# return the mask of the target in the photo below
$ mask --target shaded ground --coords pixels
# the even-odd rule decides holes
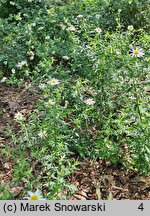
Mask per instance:
[[[94,162],[89,159],[85,159],[84,163],[79,167],[79,171],[72,174],[71,181],[79,190],[74,195],[70,197],[70,199],[77,200],[106,199],[112,199],[121,200],[125,199],[136,200],[145,200],[150,199],[150,176],[146,177],[139,176],[135,171],[126,170],[121,167],[117,166],[112,166],[111,163],[100,160]]]
[[[9,188],[9,184],[12,178],[13,170],[13,160],[11,156],[13,150],[14,151],[15,151],[15,147],[14,143],[13,146],[11,140],[9,133],[8,135],[8,124],[16,133],[20,129],[18,124],[14,121],[14,114],[18,112],[18,111],[22,113],[23,115],[27,115],[30,112],[32,112],[34,105],[38,99],[38,94],[35,92],[28,90],[24,88],[23,89],[15,88],[15,87],[4,84],[0,84],[0,186],[7,185],[7,186],[10,190],[10,192],[20,193],[21,188],[19,187],[15,187],[13,192],[13,188]],[[6,148],[4,156],[2,153],[2,149],[3,151],[5,147],[5,150]],[[1,192],[0,190],[0,194],[1,196]]]
[[[97,199],[115,199],[119,200],[124,199],[142,200],[149,199],[150,201],[150,177],[141,177],[134,171],[129,170],[125,170],[121,167],[117,166],[112,166],[109,162],[105,162],[102,160],[97,160],[97,162],[93,162],[87,157],[78,168],[78,171],[74,172],[71,176],[67,177],[68,181],[76,186],[78,191],[68,199],[86,200]],[[8,146],[7,153],[8,158],[0,156],[0,183],[3,184],[10,182],[13,174],[13,161],[9,160],[8,159],[11,154],[12,149],[11,140],[9,136],[6,135],[7,124],[12,125],[17,132],[17,125],[14,120],[14,114],[18,111],[25,115],[32,111],[36,102],[38,99],[38,94],[33,92],[22,89],[17,89],[13,87],[4,84],[0,84],[0,153],[6,145]],[[22,187],[16,187],[14,188],[9,188],[11,193],[16,193],[18,196],[24,188]]]
[[[29,91],[25,89],[18,89],[14,87],[8,85],[2,84],[0,84],[0,147],[2,147],[8,142],[6,134],[6,129],[8,124],[10,124],[16,128],[17,131],[17,125],[14,120],[14,114],[18,112],[18,111],[25,115],[32,111],[34,105],[38,99],[38,98],[37,94]]]

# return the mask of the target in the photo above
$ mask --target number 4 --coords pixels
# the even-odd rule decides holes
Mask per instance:
[[[138,208],[139,210],[143,211],[144,210],[143,203],[141,203]]]

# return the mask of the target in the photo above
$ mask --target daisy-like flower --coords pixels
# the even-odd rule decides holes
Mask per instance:
[[[145,61],[150,62],[150,57],[146,58],[145,57]]]
[[[101,17],[100,14],[96,14],[96,19],[99,19]]]
[[[70,31],[75,31],[77,29],[72,25],[68,27],[67,30]]]
[[[133,25],[130,25],[126,28],[131,31],[134,29]]]
[[[65,104],[63,108],[65,108],[65,110],[68,106],[69,102],[67,101],[65,101]]]
[[[23,115],[19,112],[14,115],[14,119],[20,121],[24,119]]]
[[[69,60],[69,57],[67,56],[62,56],[63,59],[68,60]]]
[[[38,135],[40,138],[44,138],[47,137],[47,132],[45,130],[41,130],[38,134]]]
[[[47,83],[54,86],[54,85],[58,85],[60,83],[58,79],[52,78],[54,79],[49,80]]]
[[[88,105],[94,105],[95,103],[95,101],[91,98],[87,98],[89,99],[84,100],[84,104],[85,103]]]
[[[76,18],[80,18],[79,19],[84,17],[82,16],[84,15],[79,14]]]
[[[136,47],[136,48],[131,50],[131,54],[129,54],[133,57],[142,57],[144,54],[143,50],[140,48]]]
[[[98,28],[95,29],[95,32],[100,33],[102,32],[102,29],[98,27]]]
[[[49,99],[46,104],[46,105],[51,106],[53,106],[55,103],[53,100]]]
[[[29,70],[25,70],[25,75],[28,76],[29,76]]]
[[[29,57],[30,60],[33,60],[34,59],[34,55],[35,55],[33,51],[28,51],[27,53]]]
[[[28,66],[27,61],[25,60],[23,61],[17,63],[19,64],[15,65],[20,69],[24,66]]]
[[[14,68],[11,70],[13,75],[14,73],[15,75],[15,71],[16,72]]]
[[[7,77],[3,77],[0,82],[1,83],[5,83],[7,79]]]
[[[46,86],[45,84],[40,84],[39,87],[42,91]]]
[[[33,200],[47,200],[44,198],[43,197],[40,190],[38,188],[34,193],[31,191],[26,192],[28,193],[29,197],[25,197],[22,199]]]
[[[10,3],[9,1],[10,5],[15,5],[15,2],[10,1]]]
[[[119,55],[122,53],[118,50],[116,50],[116,54]]]
[[[7,65],[8,62],[6,61],[2,62],[5,64],[3,65]]]
[[[45,36],[45,39],[48,40],[50,39],[50,36],[46,35],[48,36]]]

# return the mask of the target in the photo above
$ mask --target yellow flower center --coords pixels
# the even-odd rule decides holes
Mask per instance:
[[[90,99],[88,99],[87,102],[89,103],[93,100]]]
[[[48,101],[48,105],[51,105],[53,103],[50,101]]]
[[[30,199],[33,200],[39,200],[39,196],[35,194],[33,196],[32,195]]]
[[[129,30],[133,30],[133,25],[129,25],[128,28]]]
[[[139,49],[138,51],[137,49],[133,51],[135,55],[138,55],[139,53]]]
[[[56,82],[56,80],[50,80],[52,81],[50,82],[55,84]]]

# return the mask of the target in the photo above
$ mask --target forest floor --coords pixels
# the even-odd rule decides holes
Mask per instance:
[[[68,182],[76,186],[78,191],[68,199],[79,200],[85,200],[108,199],[112,199],[121,200],[125,199],[134,200],[150,200],[150,176],[144,177],[139,175],[136,171],[123,168],[121,165],[115,166],[108,162],[99,159],[95,162],[90,159],[91,158],[86,158],[78,167],[77,171],[76,171],[70,176],[66,177],[67,181]],[[27,89],[16,88],[5,84],[0,84],[0,153],[5,146],[8,145],[8,157],[6,157],[1,154],[0,161],[0,185],[6,185],[10,192],[11,193],[15,193],[18,198],[24,189],[24,185],[19,185],[15,188],[11,186],[11,181],[13,177],[13,168],[14,164],[12,159],[8,160],[9,156],[13,148],[14,151],[15,145],[13,145],[10,137],[7,133],[7,129],[9,124],[17,132],[18,128],[19,129],[17,124],[14,120],[14,114],[19,111],[25,115],[33,111],[36,103],[38,101],[39,95],[37,91],[33,92]]]

